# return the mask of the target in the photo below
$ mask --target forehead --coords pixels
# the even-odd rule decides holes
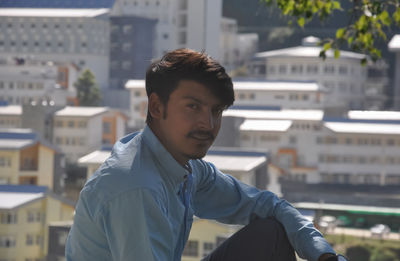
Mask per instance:
[[[199,100],[203,102],[211,103],[219,105],[223,103],[213,94],[213,92],[209,89],[213,87],[209,87],[203,84],[193,80],[182,80],[178,82],[177,87],[171,94],[170,98],[179,98],[183,99],[188,98],[186,99],[194,98]]]

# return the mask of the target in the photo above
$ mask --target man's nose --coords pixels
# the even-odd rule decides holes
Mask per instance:
[[[214,128],[215,124],[215,119],[213,114],[211,110],[205,110],[200,117],[200,126],[205,129],[208,130],[210,130]]]

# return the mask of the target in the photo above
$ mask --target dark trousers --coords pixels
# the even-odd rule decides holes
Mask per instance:
[[[225,241],[211,253],[201,261],[296,261],[295,253],[288,239],[285,231],[283,227],[276,219],[270,218],[260,219],[255,220],[237,232]]]

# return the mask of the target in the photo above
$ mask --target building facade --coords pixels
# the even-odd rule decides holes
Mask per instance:
[[[65,165],[63,156],[59,149],[47,142],[40,139],[37,134],[28,129],[2,129],[0,132],[0,184],[25,184],[45,186],[57,193],[61,194],[63,189],[64,169]]]
[[[109,78],[109,17],[108,19],[109,9],[65,9],[33,8],[2,8],[0,11],[0,58],[5,59],[17,57],[22,58],[31,58],[35,60],[45,62],[49,61],[75,64],[80,68],[86,68],[91,70],[95,75],[97,81],[102,88],[107,87]]]
[[[366,57],[361,54],[351,52],[341,51],[339,60],[334,58],[333,52],[327,52],[327,56],[326,60],[322,60],[319,55],[322,48],[317,46],[319,39],[314,37],[308,37],[303,40],[303,45],[289,48],[258,53],[254,56],[254,60],[250,63],[249,68],[251,76],[258,77],[264,77],[268,80],[295,81],[315,81],[326,90],[326,98],[324,102],[324,109],[327,113],[339,115],[344,112],[350,109],[360,109],[364,107],[365,87],[367,79],[367,69],[360,64],[361,60]]]
[[[158,20],[156,27],[154,57],[160,57],[168,51],[180,48],[191,48],[199,51],[204,50],[213,57],[219,58],[219,42],[214,39],[219,39],[220,31],[220,22],[222,14],[222,0],[180,0],[159,1],[137,0],[127,0],[123,1],[117,0],[114,5],[112,11],[112,15],[117,16],[129,16],[134,15]]]
[[[21,261],[34,260],[45,260],[48,250],[48,226],[51,222],[69,220],[73,218],[74,204],[67,200],[50,192],[46,187],[34,186],[22,186],[0,185],[0,196],[2,199],[0,206],[0,255],[3,260]]]
[[[240,147],[262,149],[270,151],[270,162],[283,178],[301,183],[314,184],[322,183],[327,184],[383,185],[400,185],[399,161],[400,155],[399,144],[400,113],[396,112],[350,111],[346,117],[337,118],[325,116],[323,111],[281,110],[245,110],[233,109],[227,111],[223,117],[237,117],[240,121],[239,133]],[[224,135],[223,131],[220,135]]]
[[[3,59],[0,63],[0,100],[10,104],[18,105],[36,103],[40,103],[43,101],[50,102],[54,105],[63,106],[73,102],[76,96],[76,91],[73,85],[77,78],[77,68],[71,64],[55,64],[51,62],[40,62],[18,58],[11,59]]]

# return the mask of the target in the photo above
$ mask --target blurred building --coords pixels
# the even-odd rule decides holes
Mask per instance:
[[[248,107],[271,108],[278,109],[282,108],[289,109],[322,109],[324,105],[325,92],[316,82],[274,81],[268,81],[262,80],[260,81],[234,81],[235,101],[233,108],[236,107],[244,108]],[[147,95],[145,89],[145,80],[129,80],[125,86],[130,92],[131,105],[128,126],[133,129],[140,129],[144,127],[147,113]]]
[[[0,184],[25,184],[45,186],[57,193],[61,194],[63,190],[64,185],[63,181],[65,176],[64,172],[65,162],[63,155],[58,148],[45,141],[40,139],[37,134],[28,129],[0,129]]]
[[[168,51],[180,48],[191,48],[199,51],[203,50],[213,57],[218,59],[220,50],[218,41],[220,34],[220,27],[222,12],[222,0],[183,0],[161,1],[135,0],[116,0],[111,13],[114,16],[129,16],[133,15],[158,20],[155,29],[156,34],[155,36],[154,57],[160,57]]]
[[[220,54],[219,61],[225,68],[229,72],[231,72],[246,64],[254,55],[258,50],[258,35],[255,33],[238,33],[238,27],[237,22],[235,19],[223,17],[221,19],[220,46]]]
[[[400,166],[400,112],[370,111],[351,111],[343,117],[332,117],[324,116],[323,110],[270,110],[230,109],[224,113],[224,117],[238,118],[236,124],[240,126],[238,135],[231,137],[239,139],[239,147],[269,151],[270,162],[280,173],[281,178],[307,184],[343,184],[366,185],[400,185],[400,174],[398,170]],[[230,125],[226,128],[222,126],[220,136],[229,130]],[[225,141],[225,146],[229,144],[229,141]]]
[[[80,157],[88,153],[101,147],[102,145],[103,136],[102,131],[103,123],[102,118],[109,108],[103,107],[65,107],[64,109],[57,111],[54,115],[54,129],[53,144],[57,145],[65,154],[68,162],[75,162]]]
[[[0,128],[21,128],[22,126],[22,116],[21,118],[22,112],[22,106],[18,105],[0,105]]]
[[[65,247],[67,238],[70,230],[73,223],[72,219],[67,221],[61,221],[51,222],[48,229],[49,233],[48,240],[48,252],[47,256],[46,261],[65,261]]]
[[[46,187],[38,186],[30,186],[0,185],[0,198],[2,199],[0,203],[0,255],[2,259],[7,260],[23,261],[30,260],[44,260],[47,255],[49,242],[48,244],[48,227],[51,222],[69,220],[73,219],[74,204],[50,191]]]
[[[44,101],[51,103],[58,106],[65,106],[70,103],[74,102],[76,95],[76,91],[73,85],[77,78],[77,68],[72,64],[56,64],[52,62],[41,62],[19,58],[10,58],[0,60],[0,100],[8,103],[18,105],[36,103],[40,103]]]
[[[29,59],[46,62],[50,61],[75,64],[80,68],[88,68],[95,74],[96,80],[102,88],[107,87],[109,78],[109,9],[60,9],[38,8],[0,8],[0,59],[7,59],[16,57],[24,59]]]
[[[340,51],[340,59],[335,59],[332,51],[328,51],[326,60],[321,59],[319,56],[322,47],[316,46],[320,39],[313,37],[308,37],[303,39],[303,44],[300,46],[270,51],[257,53],[249,66],[250,75],[254,77],[263,77],[268,80],[289,81],[314,81],[326,89],[326,98],[324,102],[324,111],[329,114],[338,115],[350,109],[360,109],[364,108],[365,88],[367,77],[367,68],[362,66],[360,62],[366,56],[355,52]]]

